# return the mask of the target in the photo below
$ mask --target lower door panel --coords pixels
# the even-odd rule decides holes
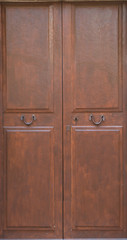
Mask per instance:
[[[5,181],[4,192],[5,196],[4,205],[4,214],[5,212],[4,221],[4,230],[44,230],[53,231],[55,227],[54,218],[54,155],[53,151],[54,145],[54,132],[53,128],[49,127],[50,128],[38,128],[24,129],[20,128],[16,129],[6,129],[5,136],[5,146],[4,171]]]
[[[123,229],[123,161],[123,155],[122,146],[123,142],[122,127],[116,127],[113,128],[109,127],[101,127],[98,129],[94,127],[72,127],[72,134],[71,167],[72,165],[71,174],[71,190],[72,194],[71,203],[72,231],[80,231],[84,230],[88,231],[101,230],[99,231],[107,230],[111,231],[114,230],[118,231]]]

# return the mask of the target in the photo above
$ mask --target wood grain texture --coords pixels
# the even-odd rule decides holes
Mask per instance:
[[[28,238],[45,238],[62,238],[62,100],[61,96],[62,88],[62,60],[61,51],[62,47],[61,32],[61,6],[56,3],[42,3],[36,4],[28,3],[24,4],[8,3],[2,5],[2,55],[3,67],[2,71],[3,97],[3,102],[2,106],[3,110],[2,118],[0,122],[1,126],[1,133],[4,133],[4,143],[2,149],[1,167],[4,158],[4,181],[2,177],[3,168],[0,170],[2,185],[0,191],[2,192],[0,204],[0,209],[2,213],[0,217],[0,222],[1,238],[9,238],[13,239]],[[30,126],[25,125],[24,121],[20,119],[23,114],[26,122],[30,122],[33,114],[37,117]],[[4,187],[4,195],[3,192],[3,185]]]
[[[100,127],[99,129],[95,129],[95,127],[80,127],[72,127],[72,134],[71,138],[72,146],[71,153],[72,191],[72,229],[74,230],[78,229],[85,230],[119,230],[123,228],[123,160],[123,151],[122,153],[123,137],[122,128],[116,127]]]
[[[5,222],[5,229],[17,229],[21,230],[30,229],[44,229],[54,230],[54,166],[55,157],[53,152],[54,144],[54,135],[52,126],[45,128],[33,128],[25,129],[17,128],[6,129],[5,138],[5,154],[4,152],[5,160],[4,158],[5,166],[4,172],[5,178]]]
[[[0,20],[0,238],[2,236],[3,230],[3,217],[2,219],[3,213],[3,133],[2,118],[3,120],[2,111],[3,108],[2,103],[2,24]],[[0,18],[1,20],[1,4],[0,6]]]
[[[55,0],[55,2],[60,2],[58,3],[65,2],[124,2],[122,3],[127,2],[127,0],[111,0],[113,1],[109,0]],[[8,2],[34,2],[32,3],[41,2],[54,2],[54,0],[0,0],[1,3]]]
[[[123,238],[127,237],[127,208],[126,187],[127,179],[126,175],[127,163],[127,152],[126,148],[127,132],[127,123],[126,119],[127,103],[126,93],[127,89],[127,84],[126,80],[127,72],[126,68],[127,40],[126,22],[127,18],[127,8],[126,4],[116,3],[102,3],[64,3],[63,14],[63,97],[64,115],[63,119],[64,123],[64,216],[64,234],[65,238]],[[92,112],[95,122],[99,122],[102,114],[106,118],[99,126],[95,126],[89,119]],[[69,125],[71,127],[70,131],[65,127]]]
[[[127,138],[127,63],[126,59],[127,53],[127,3],[102,1],[88,3],[63,3],[63,8],[61,3],[38,3],[34,1],[24,3],[19,0],[18,3],[2,3],[1,17],[2,31],[0,27],[0,36],[2,41],[0,68],[0,81],[1,93],[3,83],[3,99],[1,94],[0,111],[0,132],[1,136],[0,141],[1,152],[0,165],[0,178],[2,179],[0,187],[0,236],[3,240],[7,238],[16,239],[62,239],[64,230],[64,238],[90,238],[127,238],[127,150],[126,146]],[[100,126],[94,126],[89,117],[92,112],[97,123],[103,113],[105,119]],[[21,113],[25,116],[27,122],[31,121],[32,114],[36,115],[36,119],[29,128],[21,119]],[[62,140],[62,120],[63,122],[63,143]],[[1,141],[4,133],[4,143]],[[77,117],[78,121],[73,120]]]
[[[38,6],[37,5],[33,8],[32,6],[13,6],[9,5],[4,10],[4,22],[6,22],[5,28],[3,30],[3,41],[5,42],[4,73],[4,96],[5,94],[4,105],[5,111],[16,110],[27,111],[31,109],[35,109],[41,111],[52,112],[53,110],[53,54],[53,34],[54,10],[52,5]]]
[[[109,7],[108,5],[96,4],[89,5],[79,4],[81,5],[72,6],[72,61],[73,75],[72,79],[73,97],[73,112],[94,111],[110,111],[120,111],[122,108],[122,73],[121,69],[122,63],[121,59],[122,57],[122,12],[121,5],[112,5]]]

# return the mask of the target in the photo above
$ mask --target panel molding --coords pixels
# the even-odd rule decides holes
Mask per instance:
[[[40,4],[36,2],[34,5],[26,2],[25,4],[22,2],[18,4],[9,2],[7,3],[2,5],[2,36],[3,50],[2,54],[3,62],[3,98],[4,112],[7,113],[20,113],[25,112],[29,113],[33,112],[44,113],[53,113],[54,111],[54,87],[53,89],[54,81],[54,33],[54,9],[54,5],[50,2],[49,4],[48,2],[46,3]],[[18,107],[14,107],[12,108],[7,106],[7,50],[6,31],[6,25],[7,27],[6,20],[6,9],[9,7],[48,7],[48,52],[49,56],[48,61],[48,68],[49,66],[48,74],[49,74],[48,78],[50,81],[50,88],[47,94],[48,94],[48,107],[36,108]]]
[[[115,231],[119,231],[123,230],[124,226],[124,217],[123,193],[123,149],[122,145],[123,137],[123,127],[121,126],[106,126],[101,127],[87,126],[72,126],[71,131],[71,194],[72,198],[71,203],[71,227],[72,231]],[[101,131],[101,132],[105,131],[104,132],[110,131],[108,132],[119,132],[119,154],[120,174],[120,197],[120,206],[119,204],[120,221],[119,226],[86,226],[76,225],[75,222],[75,204],[73,200],[74,199],[75,199],[74,191],[76,191],[74,182],[76,181],[76,171],[75,174],[73,173],[74,169],[73,163],[75,158],[75,142],[76,132],[89,132],[87,131],[97,132]]]
[[[52,209],[52,225],[44,226],[9,226],[7,223],[7,218],[8,214],[7,207],[7,203],[8,199],[7,194],[8,183],[7,168],[8,152],[6,151],[8,144],[8,139],[7,139],[9,134],[12,133],[49,133],[50,135],[50,145],[51,149],[50,164],[52,164],[54,167],[54,155],[53,151],[54,145],[54,127],[52,126],[48,126],[44,127],[29,127],[27,130],[26,127],[4,127],[4,232],[9,231],[31,231],[31,230],[38,231],[55,231],[55,225],[54,220],[55,222],[54,215],[55,214],[54,209],[55,205],[54,204],[54,169],[50,170],[50,177],[52,177],[52,207],[50,206]],[[50,190],[51,192],[51,189]]]
[[[76,76],[76,67],[74,63],[74,60],[72,63],[72,72],[71,76],[72,92],[72,113],[76,113],[91,112],[122,112],[123,110],[123,89],[122,91],[123,83],[123,39],[122,41],[123,37],[123,7],[121,3],[120,2],[115,4],[114,4],[111,2],[103,3],[103,5],[102,5],[100,1],[99,3],[96,1],[93,6],[116,6],[118,7],[118,107],[108,108],[110,107],[103,107],[105,108],[100,107],[96,108],[76,107],[75,96],[76,96],[75,91],[76,87],[75,86],[75,77],[73,76]],[[71,51],[71,55],[73,60],[75,59],[75,10],[76,6],[91,6],[90,3],[85,3],[81,2],[80,5],[79,4],[79,3],[71,5],[71,37],[72,35],[71,41],[72,45]]]

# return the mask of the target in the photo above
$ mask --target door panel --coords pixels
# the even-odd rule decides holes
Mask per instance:
[[[2,166],[4,171],[3,184],[3,189],[1,189],[1,193],[4,198],[1,202],[2,209],[4,209],[2,216],[1,230],[1,238],[58,238],[62,238],[62,100],[61,96],[62,90],[61,38],[61,5],[54,3],[19,3],[2,4],[2,43],[1,47],[2,55],[2,75],[1,79],[3,86],[3,124],[0,131],[3,132],[3,146],[4,150]]]
[[[127,52],[126,35],[127,35],[126,28],[127,11],[126,4],[114,3],[64,3],[63,16],[63,97],[64,115],[63,119],[64,125],[64,220],[64,234],[65,238],[120,238],[127,237],[127,204],[126,189],[127,181],[126,170],[127,164],[126,160],[127,156],[126,148],[127,132],[126,133],[127,125],[126,120],[127,102],[126,95],[127,87],[126,78],[127,74],[126,70],[127,66],[125,61]]]
[[[54,18],[53,5],[37,6],[35,8],[31,6],[26,7],[17,5],[15,6],[10,6],[10,5],[6,7],[5,13],[3,17],[6,24],[3,29],[4,33],[5,47],[5,81],[5,110],[16,110],[18,109],[23,111],[30,108],[42,111],[53,111],[53,40],[53,26]]]
[[[123,170],[122,146],[123,142],[122,128],[114,127],[100,127],[98,130],[93,127],[80,127],[76,126],[72,128],[72,133],[71,140],[72,144],[71,155],[71,162],[72,170],[71,168],[72,176],[71,174],[72,190],[72,209],[71,207],[72,215],[72,227],[75,231],[77,229],[86,230],[94,230],[98,229],[103,230],[109,229],[108,230],[122,229],[123,213],[123,178],[122,174]]]
[[[4,173],[6,185],[5,194],[5,229],[17,229],[21,230],[26,228],[30,230],[31,226],[36,229],[41,229],[54,230],[54,159],[53,153],[54,141],[54,137],[53,128],[44,128],[34,128],[28,130],[24,129],[6,129],[5,138],[5,168]]]
[[[73,46],[72,49],[72,67],[74,73],[72,77],[73,101],[73,112],[81,111],[82,112],[88,110],[94,109],[104,111],[109,110],[121,110],[121,94],[122,88],[121,63],[122,65],[121,57],[122,51],[121,53],[122,44],[121,40],[122,28],[122,20],[121,5],[113,5],[109,6],[97,5],[72,5],[72,29],[71,33]]]

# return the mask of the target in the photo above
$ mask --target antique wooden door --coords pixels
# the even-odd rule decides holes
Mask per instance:
[[[1,5],[2,22],[0,32],[2,57],[0,54],[2,64],[1,67],[0,76],[2,81],[1,86],[1,94],[3,90],[3,102],[1,97],[0,103],[2,108],[0,117],[1,123],[1,134],[0,138],[1,142],[0,146],[3,151],[1,158],[1,170],[0,201],[1,208],[0,217],[0,234],[2,238],[62,238],[62,100],[61,96],[62,86],[61,76],[62,70],[61,59],[61,8],[59,4],[55,3],[42,3],[38,4],[26,3],[13,3]],[[2,141],[2,134],[3,136],[3,144]]]
[[[127,4],[122,2],[95,1],[65,3],[45,2],[36,3],[32,0],[23,2],[13,0],[13,3],[4,2],[0,4],[0,113],[0,238],[22,239],[71,238],[127,238],[127,25]]]
[[[105,2],[98,3],[92,2],[88,3],[65,3],[63,11],[63,78],[64,112],[64,209],[65,216],[64,221],[64,236],[67,238],[120,238],[127,237],[127,177],[126,173],[127,169],[127,89],[127,5],[115,2]]]

